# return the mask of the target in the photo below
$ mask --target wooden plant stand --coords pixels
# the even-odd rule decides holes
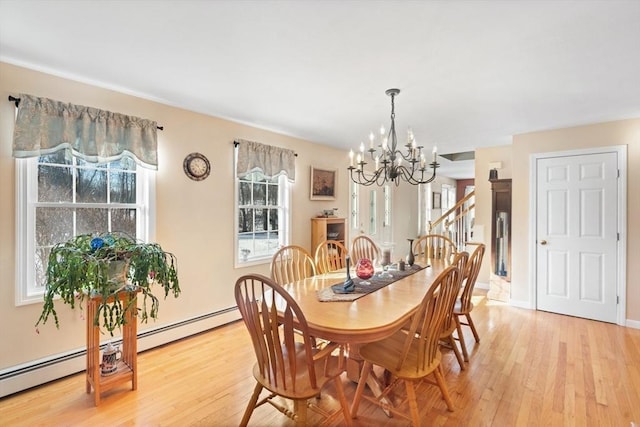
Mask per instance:
[[[86,316],[87,350],[86,391],[89,395],[93,387],[95,406],[100,405],[101,393],[122,384],[131,381],[133,390],[137,390],[137,326],[136,309],[127,309],[126,322],[122,327],[122,355],[118,363],[116,372],[107,376],[101,375],[100,356],[100,328],[94,325],[94,320],[98,306],[102,301],[102,297],[95,297],[87,300]],[[132,292],[121,292],[115,297],[123,301],[123,306],[126,307],[136,296],[136,291]]]

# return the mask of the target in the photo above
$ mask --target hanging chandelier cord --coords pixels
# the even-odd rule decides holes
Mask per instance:
[[[433,161],[428,166],[422,150],[424,147],[416,144],[412,131],[408,130],[408,140],[406,146],[406,154],[398,150],[395,126],[395,96],[400,93],[400,89],[388,89],[385,93],[391,97],[391,126],[386,138],[378,145],[381,155],[376,155],[376,149],[374,145],[374,134],[370,133],[370,148],[367,150],[375,164],[375,169],[366,169],[365,152],[364,144],[362,142],[354,166],[354,151],[350,151],[350,164],[348,168],[352,182],[365,186],[376,184],[382,186],[391,181],[397,185],[403,180],[413,185],[424,184],[431,182],[436,178],[436,170],[439,166],[437,159],[437,148],[433,147]],[[384,131],[382,127],[380,136],[384,138]],[[427,172],[430,167],[433,173]],[[410,166],[405,166],[406,162]]]

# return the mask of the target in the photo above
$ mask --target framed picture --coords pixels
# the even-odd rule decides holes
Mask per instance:
[[[432,209],[441,209],[441,193],[439,192],[433,192],[432,207]]]
[[[336,200],[337,182],[337,169],[322,169],[311,166],[310,191],[310,200]]]

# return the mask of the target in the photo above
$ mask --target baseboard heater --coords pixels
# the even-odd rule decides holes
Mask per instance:
[[[34,361],[0,370],[0,398],[18,392],[86,370],[86,348],[81,348]],[[236,306],[224,309],[155,328],[148,329],[138,333],[138,353],[147,350],[221,326],[240,319],[240,315]],[[112,343],[120,344],[122,339],[115,339]]]

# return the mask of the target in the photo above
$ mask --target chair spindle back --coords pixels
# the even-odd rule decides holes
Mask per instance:
[[[406,363],[415,363],[416,371],[424,370],[435,361],[439,351],[439,343],[440,333],[445,318],[451,314],[451,309],[460,290],[460,272],[456,266],[450,265],[436,279],[427,292],[421,303],[419,310],[414,314],[397,367],[398,370],[402,369]],[[416,361],[407,361],[407,356],[412,345],[418,345]],[[415,339],[417,333],[419,339]]]
[[[316,267],[321,274],[345,268],[346,264],[346,255],[348,255],[348,250],[341,242],[334,240],[326,240],[317,247],[315,254]]]
[[[274,254],[271,264],[271,278],[278,284],[283,285],[316,275],[316,267],[313,259],[307,250],[300,246],[294,245],[290,245],[282,248]]]
[[[363,258],[367,258],[373,262],[376,259],[380,259],[381,253],[379,248],[372,239],[367,236],[361,235],[355,237],[352,243],[350,255],[354,263]]]
[[[442,259],[450,261],[454,254],[458,252],[457,248],[454,242],[448,238],[441,235],[434,234],[422,236],[413,242],[413,252],[415,256],[428,259]]]
[[[482,262],[486,247],[484,244],[479,244],[471,255],[466,267],[463,278],[463,290],[460,298],[461,304],[461,310],[467,312],[471,310],[471,299],[473,291],[479,272]]]
[[[309,335],[306,319],[296,302],[281,286],[262,275],[247,275],[238,279],[235,286],[235,298],[244,322],[250,334],[257,360],[260,375],[276,388],[284,392],[290,391],[292,393],[296,392],[298,371],[307,370],[309,374],[304,376],[310,383],[303,386],[317,388],[312,348],[312,340]],[[299,351],[299,346],[303,346],[306,354],[305,363],[300,363],[296,355]],[[302,342],[294,341],[294,324],[298,335],[302,337]]]

